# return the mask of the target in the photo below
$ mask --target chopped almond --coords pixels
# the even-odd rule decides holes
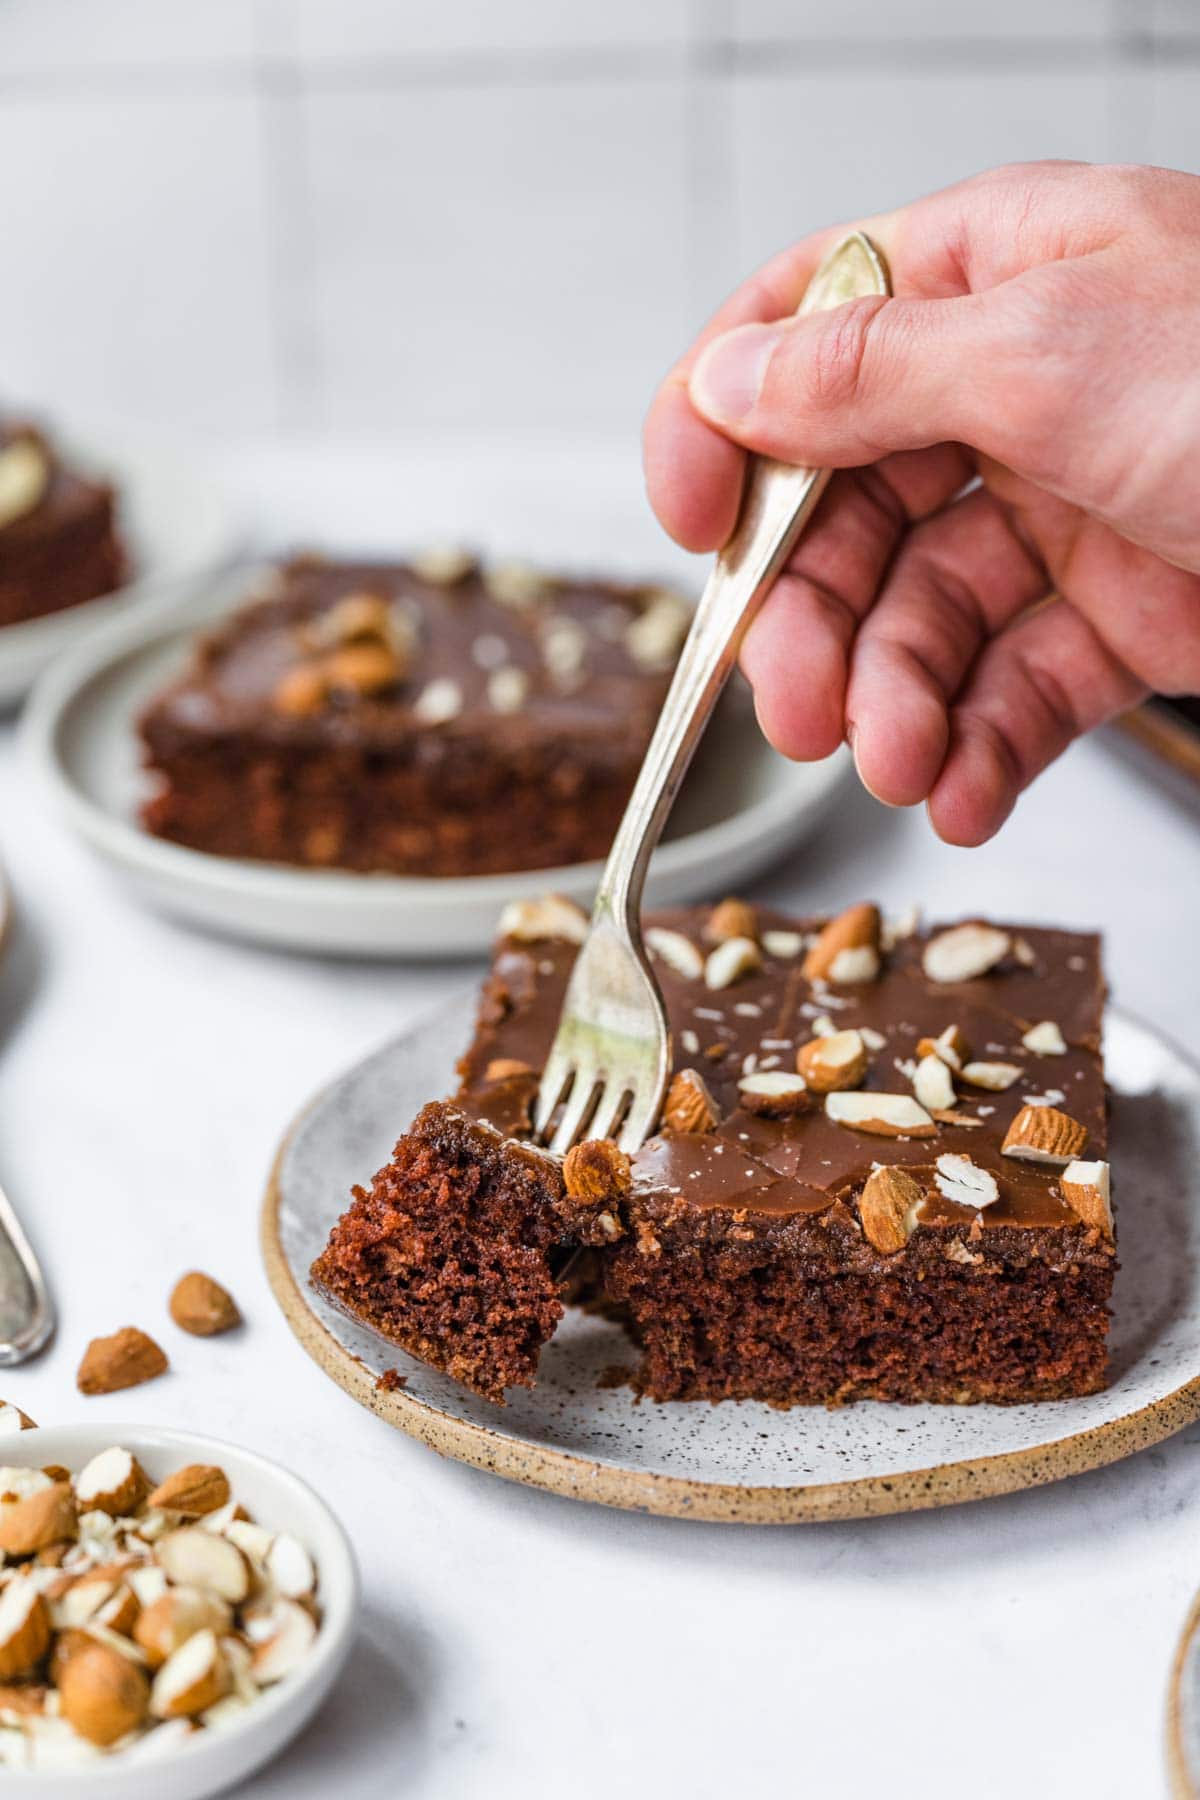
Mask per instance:
[[[796,1058],[798,1070],[813,1091],[823,1093],[857,1088],[866,1075],[869,1064],[868,1052],[860,1032],[850,1029],[815,1037],[798,1050]]]
[[[833,975],[834,965],[843,952],[868,950],[874,953],[875,973],[878,974],[881,926],[880,908],[870,903],[860,903],[852,906],[826,924],[806,956],[802,968],[803,975],[810,981],[822,981],[832,979],[854,980],[873,979],[873,975]]]
[[[1075,1161],[1087,1141],[1086,1128],[1068,1115],[1051,1106],[1026,1104],[1016,1116],[1010,1125],[1002,1146],[1002,1153],[1013,1158],[1035,1162],[1065,1165]]]
[[[921,1185],[903,1167],[877,1167],[866,1181],[859,1200],[859,1213],[864,1234],[875,1249],[884,1255],[893,1255],[904,1248],[915,1227],[917,1210],[925,1196]]]

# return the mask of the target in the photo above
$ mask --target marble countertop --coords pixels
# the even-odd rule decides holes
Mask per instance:
[[[268,1800],[415,1796],[513,1800],[561,1792],[591,1800],[613,1792],[703,1799],[738,1792],[1004,1800],[1018,1791],[1120,1799],[1162,1792],[1162,1712],[1170,1652],[1200,1575],[1196,1519],[1200,1426],[1119,1465],[1042,1490],[929,1514],[794,1528],[734,1528],[632,1516],[557,1499],[442,1460],[359,1409],[300,1351],[269,1294],[257,1250],[257,1207],[275,1144],[297,1107],[325,1080],[472,976],[463,966],[387,967],[289,956],[198,934],[141,909],[72,841],[29,786],[12,722],[0,724],[0,845],[19,913],[0,977],[0,1177],[29,1226],[52,1277],[62,1323],[55,1343],[33,1367],[0,1375],[0,1392],[45,1423],[103,1416],[182,1422],[263,1450],[310,1480],[342,1516],[361,1557],[366,1599],[360,1639],[336,1696],[303,1738],[244,1790]],[[778,903],[820,907],[874,894],[894,910],[918,899],[935,915],[978,910],[1026,920],[1068,919],[1104,929],[1115,996],[1193,1050],[1200,1050],[1200,1000],[1194,924],[1200,869],[1198,815],[1160,790],[1105,739],[1077,747],[1038,784],[996,843],[969,853],[939,845],[920,813],[887,813],[857,794],[816,841],[755,890]],[[129,1322],[158,1334],[173,1360],[170,1376],[127,1394],[82,1401],[72,1381],[85,1340]],[[238,1295],[247,1324],[227,1339],[189,1340],[170,1326],[164,1303],[174,1276],[191,1265],[209,1269]]]

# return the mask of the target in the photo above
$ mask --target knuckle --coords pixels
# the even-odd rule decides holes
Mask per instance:
[[[866,379],[869,360],[877,334],[877,322],[887,302],[880,298],[853,302],[836,309],[817,333],[811,357],[807,359],[807,397],[812,405],[822,410],[839,410],[853,404],[860,396]]]

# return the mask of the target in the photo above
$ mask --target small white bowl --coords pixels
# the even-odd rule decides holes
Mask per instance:
[[[41,1796],[41,1800],[102,1800],[106,1796],[127,1800],[200,1800],[239,1782],[278,1753],[311,1718],[339,1676],[351,1648],[359,1600],[358,1572],[346,1534],[324,1502],[299,1478],[257,1454],[219,1440],[167,1428],[106,1422],[30,1429],[0,1440],[0,1466],[62,1464],[77,1473],[94,1454],[118,1443],[132,1452],[155,1481],[189,1462],[219,1465],[228,1475],[234,1495],[265,1528],[292,1531],[309,1549],[317,1566],[321,1625],[312,1653],[291,1676],[270,1688],[232,1724],[201,1734],[174,1751],[117,1753],[70,1768],[0,1771],[0,1791],[7,1797]]]

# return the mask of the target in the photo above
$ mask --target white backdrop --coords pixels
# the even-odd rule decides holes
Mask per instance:
[[[634,432],[656,376],[741,272],[807,228],[890,204],[994,162],[1037,156],[1137,159],[1200,167],[1200,5],[1190,0],[669,0],[5,0],[0,6],[0,395],[90,419],[115,418],[204,435],[500,425]]]

